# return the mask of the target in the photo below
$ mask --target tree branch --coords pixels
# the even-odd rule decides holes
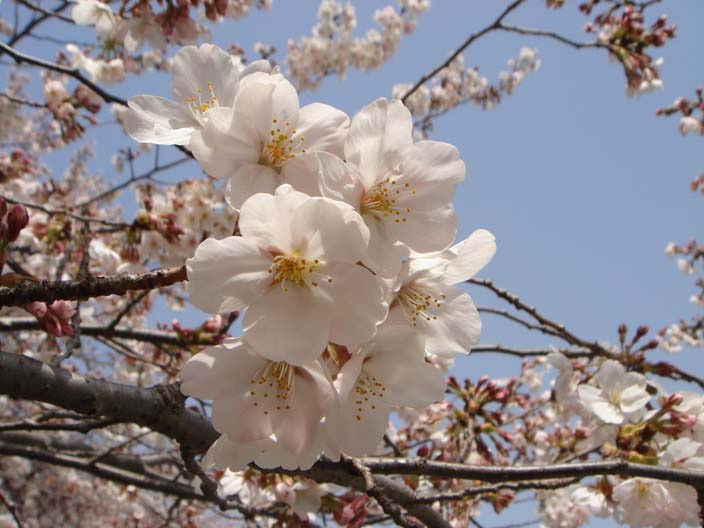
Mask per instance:
[[[0,288],[0,306],[21,306],[36,301],[51,303],[56,300],[83,300],[93,297],[112,295],[122,295],[129,290],[150,290],[170,285],[187,280],[185,265],[177,268],[162,269],[136,275],[127,274],[107,277],[90,277],[83,280],[75,280],[24,282],[14,288]]]
[[[471,35],[441,64],[429,73],[421,77],[400,99],[403,103],[424,84],[452,63],[457,56],[458,56],[476,40],[489,33],[500,28],[502,23],[506,16],[521,5],[526,0],[514,0],[492,23],[476,33]]]

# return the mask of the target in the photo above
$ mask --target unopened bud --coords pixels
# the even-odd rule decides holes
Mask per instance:
[[[5,239],[9,242],[15,241],[19,235],[20,231],[26,227],[29,222],[29,216],[27,210],[24,206],[17,204],[11,208],[7,216],[7,231],[5,234]]]
[[[6,215],[7,211],[7,205],[6,200],[2,197],[0,195],[0,219]]]
[[[417,456],[423,458],[427,457],[429,455],[430,451],[430,450],[428,446],[424,444],[425,445],[420,446],[417,451]]]

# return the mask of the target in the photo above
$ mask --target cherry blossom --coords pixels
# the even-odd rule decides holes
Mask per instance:
[[[579,397],[584,406],[606,423],[617,424],[623,423],[626,417],[642,409],[651,398],[646,389],[647,381],[643,375],[633,372],[627,372],[624,366],[613,360],[607,360],[601,366],[594,378],[596,385],[582,384],[578,386]]]
[[[433,141],[413,143],[411,114],[401,102],[379,99],[358,113],[352,120],[345,146],[345,165],[336,157],[321,155],[321,191],[323,195],[352,204],[360,213],[370,231],[369,249],[364,262],[382,277],[393,277],[398,274],[403,258],[413,250],[417,252],[443,251],[452,241],[456,230],[456,217],[450,204],[456,187],[465,177],[465,167],[456,148],[449,144]]]
[[[364,258],[369,238],[368,230],[351,206],[324,198],[313,198],[294,190],[288,185],[281,185],[274,195],[259,193],[248,199],[242,207],[239,222],[242,237],[230,237],[223,240],[208,239],[198,247],[193,258],[187,261],[189,282],[188,289],[192,303],[207,312],[220,313],[247,308],[243,323],[244,339],[259,353],[272,360],[300,364],[316,359],[323,351],[329,341],[340,343],[360,343],[369,340],[376,333],[376,325],[385,318],[387,310],[380,281],[357,263]]]
[[[72,10],[71,15],[76,24],[81,25],[94,25],[98,38],[103,39],[109,38],[115,30],[117,22],[111,8],[108,4],[98,0],[76,0],[76,3]]]
[[[337,411],[329,414],[330,431],[341,451],[354,456],[373,453],[385,432],[388,418],[393,406],[402,406],[422,408],[442,399],[445,385],[443,372],[424,360],[423,342],[419,335],[405,326],[385,325],[371,342],[350,349],[351,354],[338,373],[335,382],[340,398],[340,406]]]
[[[349,119],[344,113],[327,105],[315,103],[300,108],[297,91],[281,74],[255,71],[242,81],[241,90],[233,109],[218,109],[206,125],[202,135],[195,138],[191,147],[196,158],[204,169],[214,177],[228,179],[229,201],[232,207],[239,209],[247,198],[258,192],[272,193],[281,184],[288,183],[298,190],[317,196],[318,152],[326,152],[341,156]]]
[[[208,348],[194,356],[181,368],[182,391],[186,394],[213,401],[212,412],[214,426],[233,441],[244,443],[265,439],[275,434],[279,443],[291,453],[300,454],[314,438],[320,421],[334,397],[332,383],[327,378],[321,366],[315,362],[302,366],[294,366],[284,362],[271,361],[255,352],[239,339],[230,338],[221,345]]]
[[[465,240],[455,245],[441,255],[415,255],[408,260],[391,291],[389,321],[398,324],[407,324],[424,336],[426,354],[450,359],[457,353],[469,353],[472,346],[478,343],[481,331],[481,321],[477,310],[470,296],[463,290],[453,285],[464,282],[481,270],[493,257],[496,247],[493,235],[485,230],[477,230]]]
[[[171,68],[173,101],[158,96],[142,95],[131,98],[128,103],[130,109],[123,117],[123,125],[127,133],[137,141],[147,143],[189,145],[192,136],[200,132],[207,122],[210,109],[222,106],[228,107],[233,105],[238,90],[239,74],[228,53],[211,44],[204,44],[199,47],[189,46],[182,48],[175,57]]]

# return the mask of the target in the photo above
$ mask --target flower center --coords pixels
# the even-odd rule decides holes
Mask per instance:
[[[388,217],[393,218],[395,223],[406,222],[408,216],[413,210],[409,207],[404,207],[400,202],[409,195],[415,195],[417,190],[411,189],[409,183],[401,183],[397,180],[390,177],[377,184],[365,193],[361,201],[361,210],[362,214],[370,215],[380,219]]]
[[[386,387],[373,376],[369,376],[363,369],[356,381],[351,397],[354,398],[354,402],[356,411],[355,418],[356,422],[361,422],[365,410],[368,412],[376,409],[375,401],[379,399],[383,400],[384,394]]]
[[[266,365],[258,370],[250,380],[251,388],[247,395],[252,401],[253,407],[262,407],[264,415],[268,415],[270,410],[290,410],[289,400],[291,399],[294,388],[295,380],[295,367],[285,362],[275,362],[269,361]]]
[[[609,402],[613,404],[618,406],[621,402],[621,391],[617,389],[611,389],[609,390],[608,391],[608,398]]]
[[[269,166],[275,169],[279,169],[286,162],[294,158],[300,154],[304,154],[308,151],[302,147],[305,140],[304,136],[297,136],[297,131],[291,128],[290,122],[286,121],[281,125],[277,119],[272,119],[272,126],[269,131],[269,137],[261,142],[260,164]]]
[[[436,287],[421,284],[417,282],[412,282],[403,286],[400,291],[394,302],[398,303],[406,318],[412,326],[416,326],[419,319],[428,321],[437,320],[438,318],[436,314],[443,304],[446,295]]]
[[[273,258],[273,262],[267,271],[272,275],[272,284],[281,283],[283,291],[288,291],[288,283],[293,283],[299,286],[306,286],[317,287],[321,279],[326,280],[329,284],[333,282],[332,277],[323,275],[315,270],[321,265],[321,261],[317,259],[310,261],[295,254],[289,255],[278,255]]]
[[[212,82],[208,81],[207,84],[207,90],[210,97],[204,99],[201,88],[197,89],[197,97],[187,97],[186,100],[193,116],[200,121],[202,120],[202,114],[211,108],[217,106],[217,98],[215,95]]]

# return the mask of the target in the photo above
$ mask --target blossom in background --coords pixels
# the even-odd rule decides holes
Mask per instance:
[[[123,125],[127,133],[138,142],[174,145],[189,145],[193,135],[200,133],[208,119],[208,114],[212,109],[222,106],[229,107],[233,105],[239,87],[239,73],[228,53],[213,45],[204,44],[199,47],[187,46],[181,49],[174,58],[172,66],[172,92],[174,101],[161,97],[149,95],[140,95],[133,97],[128,101],[129,109],[123,116]]]
[[[127,51],[132,52],[138,51],[144,44],[145,40],[154,50],[161,50],[166,47],[167,41],[162,29],[158,24],[148,3],[142,4],[138,11],[132,11],[132,18],[125,20],[120,20],[117,31],[118,39],[122,41]]]
[[[241,235],[220,240],[208,239],[197,248],[194,257],[187,261],[189,294],[194,305],[208,313],[225,313],[247,307],[243,323],[243,337],[256,351],[269,359],[298,365],[317,359],[330,341],[338,343],[362,343],[372,338],[387,312],[380,281],[357,263],[365,257],[369,234],[360,217],[349,205],[324,198],[312,198],[283,184],[274,195],[256,194],[242,206],[239,223]]]
[[[191,146],[194,155],[206,172],[217,178],[228,179],[229,204],[238,210],[247,198],[259,192],[273,193],[280,184],[287,183],[309,195],[317,195],[318,163],[317,152],[325,152],[341,156],[349,119],[342,111],[321,103],[314,103],[300,108],[297,91],[281,74],[255,71],[244,79],[233,109],[219,109],[207,123],[202,135],[195,138]]]
[[[624,366],[615,360],[606,360],[594,377],[595,385],[582,384],[578,386],[578,393],[582,404],[604,422],[614,424],[622,424],[626,417],[642,409],[652,396],[646,391],[647,381],[643,375],[633,372],[627,372]]]
[[[456,187],[465,177],[465,167],[455,146],[435,141],[423,141],[413,144],[411,114],[400,101],[389,102],[384,99],[379,99],[358,113],[352,120],[345,145],[345,163],[333,156],[321,156],[321,193],[325,196],[351,204],[360,212],[370,232],[370,243],[364,262],[379,275],[391,278],[398,274],[404,257],[408,256],[411,250],[418,252],[431,252],[443,250],[452,243],[456,230],[456,219],[451,203]]]
[[[71,15],[75,23],[79,25],[94,25],[99,39],[106,39],[111,37],[115,31],[117,22],[110,6],[106,3],[96,0],[77,0],[72,10]]]

